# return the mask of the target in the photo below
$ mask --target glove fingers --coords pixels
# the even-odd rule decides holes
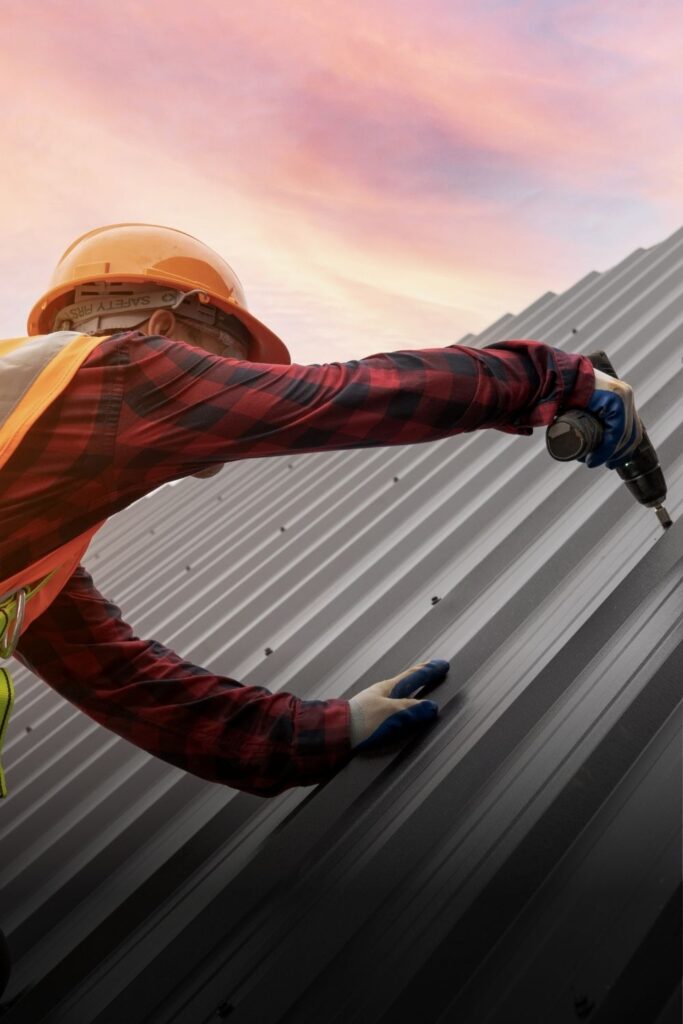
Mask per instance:
[[[586,408],[600,418],[604,428],[602,441],[598,448],[580,459],[592,468],[607,463],[608,468],[615,468],[627,460],[627,456],[637,448],[642,438],[642,428],[636,412],[633,389],[623,381],[614,378],[595,367],[595,390]]]
[[[628,444],[619,448],[614,448],[608,443],[606,444],[604,438],[602,444],[593,452],[588,454],[587,459],[587,465],[591,468],[601,465],[606,464],[608,468],[615,468],[627,460],[632,450],[636,447],[635,443],[637,439],[639,431],[638,421],[634,418]],[[616,451],[619,451],[618,457],[614,458]]]
[[[607,468],[614,469],[624,464],[632,457],[633,453],[642,439],[642,430],[637,418],[634,418],[634,422],[631,436],[624,452],[620,453],[619,459],[611,459],[606,462]]]
[[[599,447],[585,456],[586,463],[591,469],[603,464],[616,453],[622,442],[626,427],[626,407],[621,397],[614,392],[602,392],[596,392],[593,399],[587,408],[591,411],[598,413],[603,426],[603,437]]]
[[[434,701],[422,700],[412,706],[397,712],[389,717],[364,741],[354,749],[359,750],[375,747],[403,739],[418,726],[433,721],[438,715],[438,706]]]
[[[410,697],[417,689],[428,684],[433,685],[443,680],[449,671],[450,663],[442,659],[434,659],[418,667],[410,669],[391,689],[388,696],[392,698],[399,698]]]

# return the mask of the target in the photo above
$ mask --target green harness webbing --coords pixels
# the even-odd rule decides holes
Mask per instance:
[[[54,569],[36,585],[32,587],[23,587],[15,592],[0,599],[0,658],[7,659],[12,655],[18,642],[24,616],[25,603],[44,586],[58,569]],[[2,749],[14,700],[14,686],[8,669],[0,666],[0,756]],[[7,790],[3,768],[0,760],[0,798],[7,797]],[[9,629],[13,626],[11,638]]]

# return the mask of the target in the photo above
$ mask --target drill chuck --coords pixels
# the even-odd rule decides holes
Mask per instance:
[[[638,502],[647,507],[655,509],[660,522],[665,529],[671,525],[671,520],[663,506],[667,491],[664,478],[657,455],[641,420],[642,440],[623,465],[616,467],[616,471]],[[571,409],[560,415],[546,430],[546,446],[551,456],[560,461],[574,460],[599,447],[603,436],[603,427],[598,418],[581,409]],[[617,375],[605,353],[600,351],[587,355],[594,367],[617,378]]]

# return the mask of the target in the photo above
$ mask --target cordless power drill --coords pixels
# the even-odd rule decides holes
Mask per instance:
[[[637,501],[647,507],[655,509],[658,518],[664,530],[673,524],[663,505],[667,492],[665,481],[657,456],[641,420],[642,440],[623,465],[615,469]],[[546,430],[546,446],[551,456],[560,461],[574,460],[595,449],[602,443],[603,427],[599,419],[584,410],[572,409],[561,414]],[[598,351],[587,355],[595,368],[616,378],[616,373],[604,351]]]

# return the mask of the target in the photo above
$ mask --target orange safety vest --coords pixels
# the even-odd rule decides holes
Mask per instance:
[[[93,337],[69,331],[0,341],[0,487],[2,467],[14,453],[35,421],[64,390],[86,358],[106,337]],[[22,632],[52,603],[80,562],[93,535],[107,520],[103,520],[14,575],[0,580],[0,658],[10,657]],[[1,752],[14,699],[14,687],[8,670],[0,667],[0,748]],[[7,796],[4,772],[0,763],[0,797]]]

